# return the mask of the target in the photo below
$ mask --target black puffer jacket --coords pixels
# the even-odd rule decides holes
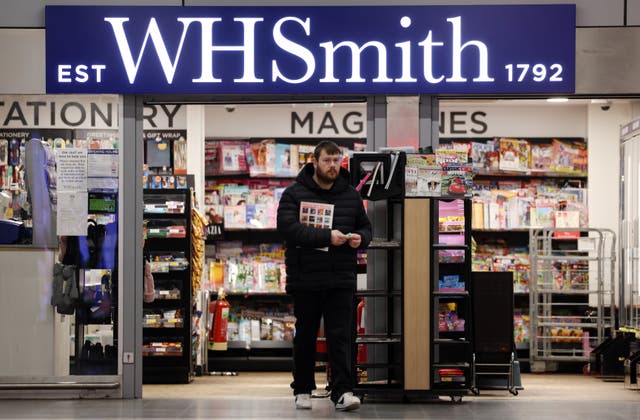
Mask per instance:
[[[279,203],[277,218],[277,229],[285,239],[286,245],[285,259],[287,272],[287,282],[286,289],[288,293],[303,290],[324,290],[334,288],[356,288],[357,250],[346,244],[337,247],[331,245],[331,230],[311,227],[299,223],[300,202],[312,202],[334,204],[333,228],[345,233],[359,233],[362,238],[360,249],[367,248],[372,238],[371,224],[365,212],[360,194],[349,183],[349,172],[342,168],[331,189],[327,190],[321,189],[312,178],[314,171],[313,164],[308,163],[299,173],[294,183],[285,189]],[[315,248],[329,247],[328,252]]]

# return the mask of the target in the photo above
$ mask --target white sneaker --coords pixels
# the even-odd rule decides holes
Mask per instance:
[[[361,403],[358,397],[354,396],[352,392],[347,392],[342,395],[338,401],[335,406],[336,410],[343,411],[350,411],[355,410],[359,408]]]
[[[295,397],[295,404],[297,409],[312,409],[311,394],[297,394]]]

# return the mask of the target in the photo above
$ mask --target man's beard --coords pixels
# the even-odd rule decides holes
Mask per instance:
[[[339,171],[340,170],[336,170],[333,174],[329,171],[325,172],[319,171],[321,170],[316,170],[316,175],[319,180],[324,183],[329,184],[334,183],[338,177]]]

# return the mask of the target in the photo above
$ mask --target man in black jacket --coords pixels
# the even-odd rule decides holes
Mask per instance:
[[[305,165],[298,175],[294,183],[284,191],[279,204],[277,219],[278,231],[285,237],[286,249],[287,293],[292,294],[296,321],[296,333],[293,344],[293,357],[294,361],[292,386],[297,409],[311,409],[311,391],[316,388],[314,375],[316,342],[320,322],[323,317],[328,349],[328,359],[331,370],[331,400],[335,403],[336,409],[346,411],[359,408],[361,402],[353,393],[352,352],[353,308],[356,279],[357,250],[366,248],[371,240],[372,235],[370,222],[366,214],[360,194],[349,184],[349,172],[340,166],[342,158],[340,149],[334,142],[322,141],[315,148],[313,161]]]

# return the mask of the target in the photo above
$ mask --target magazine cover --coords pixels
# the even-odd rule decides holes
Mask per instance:
[[[490,169],[489,157],[489,153],[494,151],[493,142],[488,143],[484,142],[472,142],[472,146],[471,150],[472,156],[472,163],[474,170],[486,171]]]
[[[553,151],[553,161],[550,169],[560,172],[575,173],[577,174],[586,173],[587,167],[587,162],[586,147],[584,144],[574,143],[554,139],[552,143]]]
[[[541,143],[539,144],[532,144],[531,149],[531,169],[538,171],[550,171],[553,163],[553,148],[551,144],[547,143]]]
[[[247,171],[247,166],[245,156],[245,142],[239,141],[220,141],[220,151],[218,157],[221,161],[220,168],[220,173],[243,173]]]
[[[286,177],[294,176],[296,172],[294,172],[292,168],[291,149],[290,144],[276,143],[275,148],[275,176]]]
[[[223,214],[224,224],[225,228],[246,228],[246,205],[225,205]]]
[[[554,219],[555,203],[551,202],[539,202],[535,203],[535,207],[531,207],[530,212],[530,221],[531,227],[540,228],[550,228],[554,226]]]
[[[221,198],[222,202],[225,206],[234,205],[241,205],[246,204],[249,196],[250,191],[248,185],[224,185]]]
[[[296,145],[297,153],[297,157],[294,154],[293,158],[295,159],[297,158],[297,163],[298,167],[297,168],[296,173],[303,168],[306,163],[312,162],[313,157],[315,148],[315,145],[310,145],[300,144]]]
[[[530,169],[530,164],[531,146],[528,141],[508,138],[501,138],[499,141],[499,170],[526,171]]]
[[[418,195],[418,168],[414,167],[406,166],[405,169],[405,196],[409,197]]]
[[[249,147],[246,148],[245,153],[249,171],[251,176],[271,176],[275,175],[276,169],[276,144],[274,139],[267,139],[257,142],[251,142]]]
[[[300,208],[299,219],[302,224],[316,228],[327,229],[331,229],[333,224],[333,217],[334,205],[322,203],[308,202],[304,201],[300,203]],[[323,248],[318,248],[319,250],[328,251],[328,247]]]
[[[440,187],[443,194],[456,195],[470,195],[472,192],[472,168],[470,164],[450,163],[442,165],[442,178]]]
[[[433,154],[407,154],[407,159],[405,167],[405,195],[414,197],[419,196],[436,196],[440,195],[441,173],[442,171],[440,167],[436,165],[436,156]]]
[[[441,196],[442,170],[437,167],[426,167],[424,168],[418,168],[417,181],[417,196]]]
[[[436,160],[436,164],[439,165],[447,164],[449,163],[464,164],[468,163],[469,155],[466,150],[456,150],[440,149],[436,149],[435,154]]]

